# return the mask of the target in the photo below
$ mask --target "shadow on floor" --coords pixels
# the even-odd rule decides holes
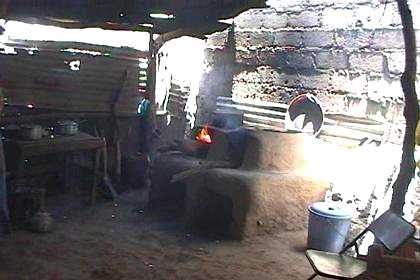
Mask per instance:
[[[190,233],[180,220],[169,213],[150,212],[144,209],[140,191],[135,191],[122,194],[117,203],[102,200],[98,204],[94,214],[79,198],[68,195],[53,197],[48,202],[49,208],[56,220],[55,230],[47,234],[37,234],[23,230],[15,231],[10,238],[0,238],[0,279],[44,279],[48,280],[73,279],[103,279],[107,280],[128,279],[221,279],[304,279],[311,274],[311,270],[302,251],[296,249],[305,246],[305,232],[288,232],[274,236],[257,238],[240,242],[219,240],[210,236],[200,237]]]

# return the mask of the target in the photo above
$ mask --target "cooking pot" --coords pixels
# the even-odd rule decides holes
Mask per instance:
[[[38,140],[42,138],[44,134],[44,130],[42,126],[33,124],[26,124],[21,126],[19,132],[19,136],[24,139],[31,140]]]
[[[62,122],[58,122],[56,126],[54,128],[55,133],[62,135],[74,135],[78,133],[78,125],[76,122],[72,121],[60,121]]]

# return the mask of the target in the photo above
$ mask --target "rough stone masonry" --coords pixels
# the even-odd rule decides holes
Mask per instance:
[[[213,34],[207,39],[206,56],[207,72],[203,77],[197,102],[197,123],[206,123],[215,107],[217,96],[222,96],[287,103],[299,93],[312,93],[317,95],[327,113],[343,113],[390,122],[399,128],[398,139],[402,134],[404,121],[401,111],[403,95],[399,79],[404,67],[404,45],[401,25],[396,2],[391,0],[267,0],[268,8],[248,10],[235,18],[234,36],[228,36],[229,31]],[[355,223],[365,224],[379,212],[387,208],[393,189],[389,188],[398,167],[401,151],[399,146],[383,145],[378,148],[371,147],[356,151],[344,151],[335,155],[329,160],[332,168],[340,171],[340,180],[331,190],[330,197],[352,204],[360,214]],[[411,207],[408,215],[413,215],[420,203],[420,188],[418,180],[414,180],[407,199],[407,206]],[[409,1],[413,15],[417,38],[420,47],[420,0]],[[387,131],[387,137],[396,135],[395,131]],[[385,142],[395,142],[385,138]]]
[[[402,103],[403,94],[398,80],[404,68],[404,45],[401,25],[396,2],[381,0],[295,0],[291,1],[277,0],[267,0],[268,8],[248,10],[235,18],[234,47],[235,56],[233,60],[229,57],[228,31],[214,34],[208,38],[206,52],[208,72],[203,79],[199,100],[198,119],[205,123],[209,111],[213,110],[215,97],[222,95],[251,99],[281,102],[289,102],[297,93],[308,92],[316,94],[323,103],[327,113],[348,113],[379,118],[390,118],[394,111],[388,109],[393,105]],[[420,4],[420,0],[411,0],[410,4],[414,15],[416,30],[420,27]],[[229,85],[233,73],[233,82],[231,92]],[[420,41],[420,30],[416,31]]]

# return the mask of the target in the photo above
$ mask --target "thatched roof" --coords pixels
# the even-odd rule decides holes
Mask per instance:
[[[16,0],[1,0],[0,14],[7,19],[13,19],[26,22],[48,24],[71,28],[100,27],[105,29],[122,30],[144,30],[144,25],[154,24],[154,32],[160,34],[182,29],[199,29],[198,33],[211,33],[226,28],[226,24],[221,24],[217,20],[233,17],[245,10],[265,6],[265,0],[71,0],[48,0],[38,1]],[[173,19],[157,19],[150,16],[155,13],[162,13],[175,15]]]

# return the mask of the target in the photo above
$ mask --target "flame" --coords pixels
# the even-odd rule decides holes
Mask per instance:
[[[200,130],[197,134],[196,136],[196,140],[200,141],[204,143],[211,144],[212,142],[211,135],[210,137],[209,131],[207,126],[206,126]]]

